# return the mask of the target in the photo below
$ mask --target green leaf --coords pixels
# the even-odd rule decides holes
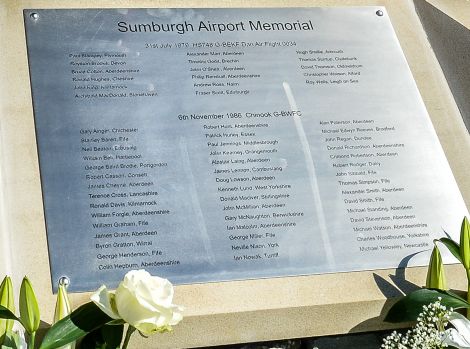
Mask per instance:
[[[438,241],[445,245],[450,252],[462,263],[462,259],[460,255],[460,247],[458,243],[457,243],[453,240],[452,239],[443,237],[444,238],[434,240],[437,241]]]
[[[40,349],[53,349],[58,348],[73,341],[75,341],[113,320],[102,311],[93,303],[89,302],[79,307],[69,315],[52,326],[46,334],[40,347]]]
[[[103,338],[106,344],[106,349],[119,349],[122,339],[124,331],[124,325],[104,325],[101,330]]]
[[[460,236],[460,253],[461,261],[466,270],[470,270],[470,225],[468,220],[465,216],[462,222]]]
[[[85,335],[85,337],[81,340],[80,345],[81,348],[94,349],[106,349],[104,340],[102,337],[101,329],[97,329],[97,330],[91,332]]]
[[[20,290],[19,306],[20,308],[20,318],[21,322],[25,329],[28,334],[32,334],[34,332],[39,328],[40,322],[40,313],[39,308],[35,294],[31,283],[26,276],[23,279]]]
[[[100,328],[87,334],[81,342],[81,347],[89,349],[119,349],[122,338],[124,331],[124,325],[111,325],[107,324]]]
[[[434,302],[441,298],[441,304],[445,305],[446,307],[455,309],[470,308],[470,303],[458,296],[450,292],[446,291],[431,289],[420,289],[402,298],[392,306],[385,317],[384,321],[392,323],[415,321],[422,311],[423,306]]]
[[[10,310],[3,306],[0,306],[0,319],[10,319],[19,321],[21,320],[14,315]]]

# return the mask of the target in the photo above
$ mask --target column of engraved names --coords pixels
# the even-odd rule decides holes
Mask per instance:
[[[249,60],[245,52],[241,49],[236,50],[224,49],[220,50],[213,47],[214,43],[193,43],[192,48],[202,48],[207,50],[192,50],[186,52],[187,64],[189,68],[190,80],[196,96],[200,96],[219,95],[226,96],[247,95],[251,93],[250,84],[253,79],[257,80],[261,78],[261,74],[252,72],[248,66]]]
[[[87,197],[89,226],[91,232],[90,247],[96,251],[97,270],[131,269],[155,266],[178,265],[180,260],[173,260],[163,251],[159,247],[158,241],[163,232],[157,229],[156,219],[172,214],[170,209],[162,206],[155,178],[169,166],[166,161],[155,161],[146,158],[146,154],[135,144],[140,132],[139,128],[89,128],[80,130],[80,151],[83,167],[83,178],[86,188],[85,192]]]
[[[298,48],[296,51],[299,68],[306,84],[310,86],[320,87],[333,86],[345,86],[360,84],[363,72],[365,68],[358,56],[349,53],[342,49],[304,49]]]
[[[418,228],[426,228],[427,224],[423,222],[416,216],[414,204],[406,199],[409,188],[400,180],[400,176],[392,175],[383,169],[387,167],[399,168],[401,152],[406,151],[406,144],[394,141],[397,130],[395,125],[389,124],[380,125],[375,120],[367,119],[355,119],[351,120],[323,120],[319,122],[325,149],[330,160],[339,191],[346,208],[346,213],[358,243],[358,249],[362,252],[385,250],[397,250],[427,246],[426,242],[410,242],[410,239],[418,239],[429,237],[429,233],[416,233],[411,230]]]
[[[136,82],[142,75],[142,69],[131,62],[127,53],[121,52],[72,52],[67,55],[67,61],[70,68],[70,86],[74,98],[82,100],[96,99],[150,97],[154,97],[158,96],[155,85],[142,84],[139,88]],[[142,86],[147,86],[143,90]]]
[[[204,122],[202,128],[208,151],[208,159],[217,191],[217,199],[229,243],[230,255],[236,262],[282,258],[283,247],[279,243],[280,237],[296,227],[298,219],[304,216],[304,212],[291,209],[292,195],[292,186],[285,168],[280,160],[282,152],[282,141],[272,129],[277,126],[270,120],[281,111],[273,112],[232,112],[220,116],[224,119],[223,123],[215,124]]]

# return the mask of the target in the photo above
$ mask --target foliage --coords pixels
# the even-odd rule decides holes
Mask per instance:
[[[444,342],[445,335],[445,328],[448,323],[452,309],[449,310],[438,300],[427,305],[422,306],[417,318],[417,324],[414,328],[403,335],[395,331],[385,339],[381,347],[384,349],[405,349],[409,348],[420,349],[439,349],[447,347],[447,343]]]
[[[144,271],[131,271],[125,277],[117,289],[123,288],[125,297],[121,297],[121,307],[112,307],[112,314],[100,302],[104,285],[92,296],[93,301],[82,305],[72,312],[64,284],[59,286],[53,324],[48,330],[41,343],[37,346],[35,342],[36,333],[40,323],[40,317],[39,308],[31,282],[25,277],[21,285],[19,301],[20,317],[16,316],[12,301],[13,297],[13,291],[10,278],[6,276],[0,287],[0,332],[0,343],[1,349],[33,349],[37,347],[41,349],[73,349],[77,340],[82,348],[89,349],[126,349],[133,332],[142,328],[145,334],[165,332],[182,320],[181,310],[179,306],[172,304],[173,292],[173,287],[169,281],[165,279],[154,277]],[[153,300],[147,308],[134,310],[132,305],[143,299],[147,302]],[[104,295],[114,303],[116,295],[112,292],[108,292]],[[23,328],[28,338],[28,346],[24,340]],[[15,322],[22,327],[16,329],[10,324]],[[127,322],[127,331],[124,337],[124,326]],[[132,281],[137,281],[133,287]]]
[[[443,238],[435,240],[435,246],[429,262],[428,273],[426,285],[427,288],[415,291],[407,295],[392,306],[385,318],[385,321],[392,322],[399,322],[412,321],[416,320],[422,306],[434,302],[440,297],[443,305],[457,309],[465,308],[470,310],[469,298],[470,292],[467,292],[467,300],[464,299],[450,292],[445,291],[444,269],[439,250],[437,246],[438,242],[445,246],[461,263],[467,272],[468,289],[470,289],[470,227],[467,217],[462,220],[460,235],[460,244],[449,238]]]
[[[402,298],[390,309],[385,318],[385,321],[393,323],[416,321],[424,306],[439,301],[443,305],[450,308],[457,309],[470,308],[470,304],[464,299],[450,292],[436,289],[420,289]]]
[[[426,288],[415,291],[405,296],[392,306],[385,317],[385,321],[395,323],[400,322],[417,321],[417,325],[404,335],[394,332],[386,338],[381,348],[390,349],[423,348],[436,349],[448,347],[470,349],[470,321],[453,309],[467,309],[467,318],[470,313],[470,225],[466,217],[462,220],[459,243],[447,237],[440,238],[434,241],[435,246],[430,258],[426,283]],[[438,243],[444,246],[453,254],[466,270],[467,280],[467,299],[462,298],[453,293],[446,290],[446,283],[443,265]],[[449,322],[453,327],[445,329]]]

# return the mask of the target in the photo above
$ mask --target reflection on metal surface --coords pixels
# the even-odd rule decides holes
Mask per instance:
[[[40,10],[25,10],[26,32],[51,267],[53,281],[67,274],[71,291],[93,290],[104,282],[113,287],[127,270],[143,268],[179,283],[187,283],[259,278],[397,267],[404,257],[429,249],[442,228],[457,233],[459,223],[466,210],[384,8],[364,7],[356,8]],[[426,264],[427,253],[417,253],[409,265]],[[30,19],[34,12],[41,18],[37,22]]]
[[[325,220],[325,216],[323,210],[320,191],[318,185],[318,177],[317,177],[312,155],[310,149],[309,142],[302,124],[301,119],[298,115],[293,114],[292,118],[294,121],[295,125],[304,155],[305,163],[308,173],[308,177],[314,201],[313,205],[315,208],[317,222],[326,256],[329,268],[334,269],[335,267],[333,248],[329,238]],[[299,110],[295,101],[295,99],[288,83],[283,81],[283,86],[291,109],[293,113]]]

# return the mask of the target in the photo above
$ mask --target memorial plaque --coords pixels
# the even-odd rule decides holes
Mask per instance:
[[[426,265],[433,238],[441,236],[443,227],[457,239],[459,222],[467,212],[384,7],[344,8],[26,10],[24,14],[51,269],[53,285],[62,276],[69,277],[71,291],[93,290],[103,283],[114,287],[127,270],[144,268],[178,284],[299,275],[397,267],[403,259],[415,254],[408,265]]]

